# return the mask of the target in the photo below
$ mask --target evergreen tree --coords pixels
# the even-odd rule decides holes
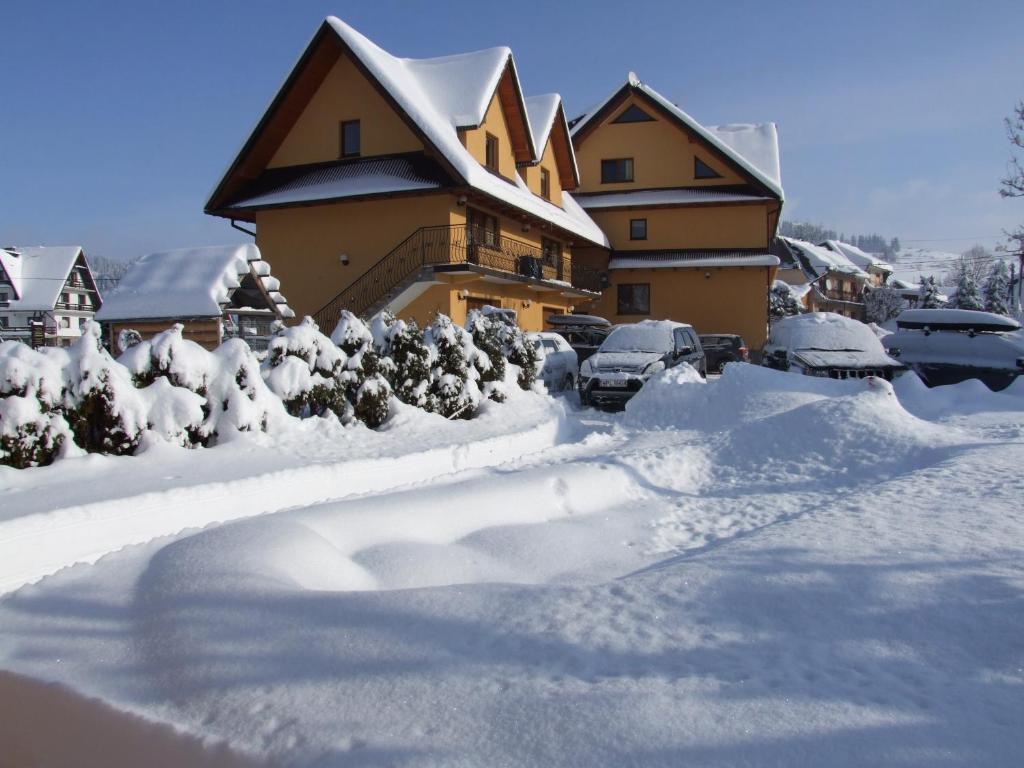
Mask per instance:
[[[472,379],[461,334],[467,333],[453,324],[450,318],[442,314],[438,314],[429,329],[429,338],[434,350],[430,392],[436,412],[448,418],[470,418],[474,414],[479,398],[479,391]]]
[[[424,334],[413,320],[408,323],[398,320],[388,329],[388,347],[393,366],[390,378],[395,396],[406,404],[431,410],[430,385],[431,376],[430,351],[424,339]]]
[[[933,276],[921,276],[919,285],[918,296],[918,308],[929,309],[939,308],[942,306],[939,298],[939,292]]]
[[[889,287],[881,286],[873,289],[865,294],[865,309],[867,321],[880,324],[897,317],[904,307],[904,301],[902,295],[897,291]]]
[[[991,312],[1004,315],[1009,315],[1008,299],[1009,293],[1009,276],[1006,263],[998,259],[993,265],[985,285],[984,294],[984,310]]]
[[[775,280],[769,292],[769,300],[770,316],[777,318],[799,314],[801,311],[801,306],[789,285],[781,281]]]
[[[957,293],[950,305],[955,308],[967,310],[981,310],[984,306],[976,284],[973,278],[969,272],[963,271],[960,276],[957,286]]]
[[[503,351],[502,328],[503,323],[487,316],[479,310],[472,310],[467,318],[467,327],[477,348],[485,354],[490,364],[487,369],[482,371],[480,380],[483,388],[484,395],[497,402],[502,402],[507,398],[503,386],[507,368],[505,356]]]

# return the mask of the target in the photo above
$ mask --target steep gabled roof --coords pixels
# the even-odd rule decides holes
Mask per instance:
[[[558,145],[555,154],[563,184],[568,188],[575,189],[579,184],[579,173],[574,150],[560,95],[556,93],[527,97],[525,101],[529,120],[537,149],[536,161],[540,160],[550,139],[554,139]]]
[[[134,262],[96,315],[97,320],[106,322],[123,320],[218,317],[229,303],[234,293],[248,276],[259,279],[262,289],[281,317],[295,316],[278,290],[281,284],[270,274],[270,265],[262,261],[259,249],[252,244],[181,249],[149,254]]]
[[[89,267],[81,246],[19,247],[15,249],[17,256],[13,256],[7,251],[3,251],[4,269],[11,279],[18,297],[10,302],[9,310],[39,312],[52,311],[77,260],[81,257],[88,271]]]
[[[602,118],[631,93],[638,93],[690,132],[696,135],[734,166],[780,200],[784,199],[780,170],[777,131],[774,123],[752,125],[704,126],[657,91],[642,82],[631,71],[626,82],[585,114],[572,122],[572,137],[577,143],[585,138],[586,134],[600,123]]]
[[[0,277],[8,282],[11,286],[14,292],[14,299],[20,298],[21,272],[21,261],[20,256],[15,249],[9,250],[0,248]]]
[[[848,261],[865,270],[871,267],[892,273],[893,269],[891,265],[851,244],[836,240],[827,240],[820,245],[843,255]]]
[[[813,279],[819,278],[830,271],[864,279],[870,277],[861,268],[846,258],[843,254],[812,243],[794,238],[780,236],[778,240],[786,245],[798,258],[805,272]]]
[[[603,232],[579,207],[563,203],[564,210],[536,196],[516,181],[503,180],[483,168],[460,142],[458,130],[480,124],[496,92],[506,112],[518,113],[523,146],[517,148],[516,161],[529,162],[537,160],[537,150],[511,51],[505,47],[432,59],[404,59],[393,56],[336,17],[326,18],[294,69],[209,199],[205,211],[225,215],[246,181],[251,181],[263,171],[270,156],[267,146],[254,156],[260,136],[269,130],[279,141],[287,131],[272,124],[276,113],[289,98],[307,68],[322,79],[333,64],[330,52],[323,54],[325,40],[334,40],[384,96],[457,184],[468,186],[592,242],[605,246],[609,243]],[[514,120],[509,131],[514,134],[517,127]]]

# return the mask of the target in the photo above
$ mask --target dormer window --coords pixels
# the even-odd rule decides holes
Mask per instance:
[[[340,157],[345,158],[359,157],[361,153],[361,141],[360,120],[342,121],[340,127]]]
[[[697,179],[706,179],[721,178],[721,175],[699,158],[695,157],[694,162],[694,177]]]
[[[499,142],[498,138],[489,133],[486,135],[485,158],[485,167],[492,171],[498,172],[499,168]]]
[[[601,183],[619,183],[632,182],[634,178],[633,158],[622,158],[620,159],[605,159],[601,161]]]
[[[544,168],[541,168],[540,173],[540,184],[541,196],[547,200],[551,200],[550,187],[550,174],[548,170]]]

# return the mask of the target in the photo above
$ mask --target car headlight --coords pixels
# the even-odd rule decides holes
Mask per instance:
[[[580,366],[579,371],[581,376],[589,377],[593,376],[593,371],[591,361],[588,357]]]
[[[643,373],[646,375],[652,375],[665,370],[665,364],[663,360],[658,360],[651,363],[643,369]]]

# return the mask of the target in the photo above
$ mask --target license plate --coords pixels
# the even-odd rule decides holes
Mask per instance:
[[[625,388],[629,385],[627,380],[610,379],[602,381],[602,385],[608,388]]]

